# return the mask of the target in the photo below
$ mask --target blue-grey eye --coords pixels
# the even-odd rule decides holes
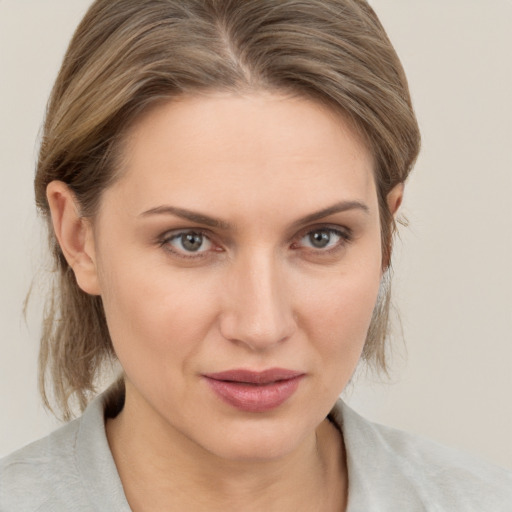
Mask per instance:
[[[168,242],[174,249],[182,252],[197,253],[208,251],[212,245],[211,241],[201,232],[189,231],[180,232],[171,237]]]
[[[332,247],[338,244],[343,237],[338,231],[331,229],[320,229],[309,232],[301,239],[302,244],[308,247],[316,249],[324,249]]]

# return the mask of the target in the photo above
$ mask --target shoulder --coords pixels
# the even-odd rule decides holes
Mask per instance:
[[[364,487],[371,488],[375,495],[381,494],[380,502],[407,503],[408,510],[457,510],[472,511],[491,510],[495,512],[512,511],[512,472],[482,461],[472,456],[411,434],[371,422],[363,418],[342,402],[338,402],[332,413],[333,418],[342,430],[346,448],[349,473],[355,492],[363,492]],[[377,510],[388,510],[381,507]]]
[[[114,412],[122,403],[121,397],[118,393],[119,387],[115,385],[91,402],[80,418],[64,426],[50,435],[12,454],[0,461],[0,512],[7,512],[84,512],[110,510],[129,512],[130,508],[126,500],[122,486],[108,443],[105,427],[105,416],[109,411]]]
[[[75,462],[74,451],[80,420],[76,420],[59,429],[48,436],[25,447],[0,460],[0,508],[1,512],[20,511],[35,511],[58,510],[55,503],[64,488],[78,489],[79,476]]]

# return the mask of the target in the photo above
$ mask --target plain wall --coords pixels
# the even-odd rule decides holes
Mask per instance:
[[[400,311],[407,351],[397,335],[392,375],[388,382],[359,376],[344,397],[366,417],[453,445],[512,469],[512,214],[512,31],[512,3],[507,0],[372,0],[405,66],[423,136],[423,151],[407,187],[403,211],[411,225],[401,229],[395,255],[395,301]],[[36,287],[27,323],[21,318],[24,299],[32,279],[45,260],[41,225],[34,212],[32,186],[37,140],[47,98],[69,38],[90,0],[0,0],[0,241],[0,313],[1,317],[0,360],[0,456],[5,454],[51,431],[57,423],[42,410],[37,393],[38,312],[41,293]]]

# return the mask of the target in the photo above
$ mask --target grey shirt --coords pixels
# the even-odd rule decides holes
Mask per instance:
[[[339,400],[329,417],[342,431],[346,448],[349,477],[349,500],[347,512],[435,512],[512,512],[512,473],[477,460],[471,457],[408,434],[367,421]],[[0,461],[0,512],[68,512],[117,511],[130,512],[105,433],[105,395],[101,395],[88,406],[82,417],[64,426],[50,435],[16,452]]]

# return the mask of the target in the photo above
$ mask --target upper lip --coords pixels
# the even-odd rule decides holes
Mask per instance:
[[[304,375],[303,372],[288,369],[278,368],[271,368],[261,371],[256,371],[244,369],[234,369],[220,372],[204,374],[205,377],[216,380],[233,382],[256,384],[268,384],[278,381],[287,380]]]

